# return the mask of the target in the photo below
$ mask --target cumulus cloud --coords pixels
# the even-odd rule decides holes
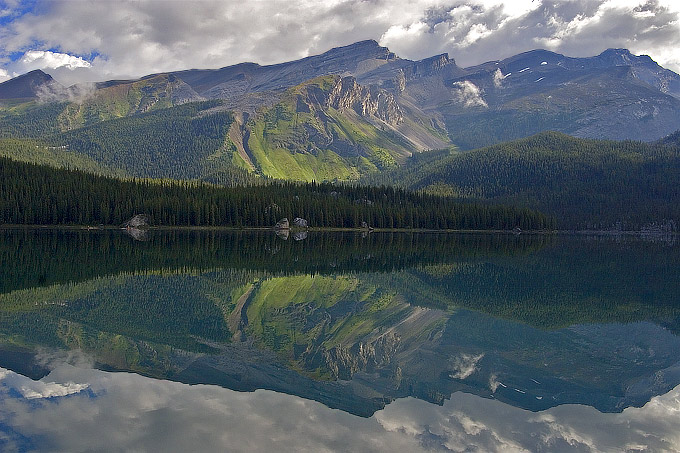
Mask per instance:
[[[418,440],[398,434],[386,433],[375,419],[364,419],[336,410],[331,410],[319,403],[269,391],[241,393],[214,386],[198,385],[194,386],[151,379],[128,373],[108,373],[62,365],[43,380],[58,382],[77,382],[90,384],[90,391],[56,400],[40,401],[12,398],[9,392],[31,380],[10,372],[18,382],[0,382],[0,419],[2,427],[11,427],[15,442],[30,438],[33,449],[44,451],[98,451],[107,446],[113,446],[120,451],[311,451],[418,451]]]
[[[466,79],[465,81],[453,83],[454,91],[454,95],[457,101],[462,104],[467,108],[480,106],[483,107],[489,107],[483,98],[480,90],[476,85]]]
[[[680,5],[674,2],[613,0],[576,0],[567,2],[535,2],[531,6],[511,15],[500,5],[455,2],[445,7],[432,8],[411,23],[396,25],[382,36],[381,43],[397,50],[403,47],[413,54],[421,54],[429,49],[434,53],[447,51],[453,55],[459,64],[466,66],[490,60],[499,59],[537,48],[544,48],[573,56],[589,56],[597,54],[608,48],[628,48],[636,54],[648,54],[658,62],[676,71],[680,71]],[[421,33],[399,34],[397,30],[409,30],[423,22],[431,24],[427,31]]]
[[[91,67],[91,64],[80,57],[73,56],[68,54],[48,51],[42,51],[32,50],[25,53],[18,63],[24,67],[34,69],[43,68],[56,69],[61,67],[65,67],[69,69],[83,68],[87,68]]]
[[[37,89],[36,94],[39,102],[47,103],[52,102],[75,102],[80,104],[90,97],[95,92],[96,88],[94,83],[82,82],[69,87],[65,87],[59,83],[47,84],[42,85]]]
[[[379,37],[394,19],[410,21],[423,10],[414,4],[402,10],[386,1],[372,2],[351,1],[317,2],[312,0],[253,2],[244,3],[215,1],[175,2],[144,1],[128,2],[109,1],[77,2],[57,0],[48,4],[45,10],[20,17],[0,31],[0,39],[5,54],[30,50],[39,42],[42,49],[55,49],[71,55],[91,55],[89,75],[95,79],[139,76],[154,72],[194,68],[214,68],[247,61],[269,64],[285,61],[323,52],[332,47],[349,44],[358,40]]]
[[[87,2],[56,0],[47,3],[39,2],[31,13],[21,13],[20,3],[8,2],[2,13],[13,19],[0,27],[0,64],[6,72],[21,72],[41,64],[64,83],[146,75],[150,73],[198,67],[215,68],[246,61],[268,64],[300,58],[363,39],[375,39],[402,57],[418,59],[447,51],[463,66],[501,58],[538,47],[542,47],[575,56],[595,55],[609,47],[628,47],[635,53],[646,53],[673,70],[680,71],[680,6],[669,0],[577,0],[568,2],[471,0],[419,0],[406,2],[345,0],[318,2],[311,0],[276,0],[241,3],[210,0],[188,2],[164,2],[149,0],[130,2],[107,1]],[[8,56],[24,54],[25,62],[7,62]]]
[[[677,451],[680,447],[680,417],[675,416],[680,408],[680,386],[667,394],[655,398],[642,408],[629,408],[618,414],[604,414],[588,406],[566,405],[535,413],[512,407],[497,401],[458,392],[441,407],[413,399],[398,400],[374,416],[387,431],[407,433],[418,439],[439,439],[441,450],[502,452],[509,451]]]

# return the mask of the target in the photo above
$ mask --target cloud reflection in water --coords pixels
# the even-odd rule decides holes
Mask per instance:
[[[535,414],[497,401],[457,392],[442,407],[411,398],[396,401],[366,420],[309,400],[265,390],[243,393],[214,386],[185,384],[157,380],[127,373],[112,373],[59,364],[47,377],[37,381],[0,368],[0,446],[5,450],[93,451],[394,451],[619,451],[645,449],[655,451],[680,449],[680,385],[665,395],[654,398],[642,408],[629,408],[618,414],[605,414],[586,406],[568,404]]]

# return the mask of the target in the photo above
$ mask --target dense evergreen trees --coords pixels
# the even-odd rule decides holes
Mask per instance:
[[[48,103],[46,104],[37,102],[21,103],[17,105],[12,105],[5,102],[0,108],[0,137],[5,138],[33,138],[42,137],[48,134],[58,133],[60,129],[58,120],[59,116],[66,107],[66,103]]]
[[[234,163],[234,146],[226,135],[233,121],[233,113],[226,111],[221,101],[208,101],[188,103],[171,108],[161,108],[125,116],[123,105],[120,112],[110,112],[112,105],[92,101],[76,109],[66,109],[67,103],[45,104],[35,102],[23,103],[11,108],[0,106],[0,154],[18,160],[80,169],[106,175],[153,178],[198,179],[217,184],[232,186],[258,183],[258,179]],[[101,116],[109,119],[90,121]]]
[[[224,149],[227,132],[233,120],[232,114],[225,111],[206,113],[209,109],[221,107],[218,101],[193,103],[99,123],[50,137],[50,142],[89,157],[111,168],[123,169],[129,176],[157,178],[194,179],[208,176],[217,171],[232,167],[232,151]]]
[[[366,183],[381,184],[391,180],[405,188],[476,200],[530,207],[555,216],[560,229],[604,229],[608,228],[637,229],[654,223],[677,227],[680,222],[680,150],[670,137],[667,145],[627,141],[613,141],[580,139],[554,132],[548,132],[524,139],[470,151],[442,151],[420,157],[412,166],[366,179]]]
[[[0,156],[6,157],[19,161],[51,166],[57,168],[62,168],[75,169],[102,175],[122,177],[128,176],[121,170],[115,170],[107,167],[82,154],[70,151],[64,146],[53,146],[39,140],[33,139],[22,139],[0,138]]]
[[[138,212],[148,214],[153,225],[193,226],[269,227],[282,217],[303,217],[314,227],[360,227],[363,221],[377,228],[481,229],[553,229],[555,221],[535,211],[508,207],[456,202],[450,199],[386,187],[337,186],[330,184],[278,182],[259,186],[228,188],[183,181],[122,180],[71,170],[57,169],[0,158],[0,224],[95,224],[118,225]]]

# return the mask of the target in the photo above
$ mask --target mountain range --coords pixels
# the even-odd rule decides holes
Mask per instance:
[[[418,61],[403,59],[371,40],[329,50],[325,53],[295,61],[266,66],[244,63],[219,69],[197,69],[150,75],[134,80],[115,80],[66,88],[39,69],[0,84],[0,135],[7,137],[51,138],[110,167],[124,167],[133,176],[206,177],[205,163],[215,160],[266,176],[302,180],[345,180],[399,165],[414,152],[454,145],[462,149],[471,149],[554,129],[577,137],[653,141],[680,129],[680,76],[656,64],[649,56],[636,56],[624,49],[610,49],[595,57],[573,58],[541,49],[463,69],[447,53]],[[96,132],[115,148],[123,138],[117,136],[118,120],[195,102],[206,102],[188,117],[180,115],[183,122],[228,111],[211,147],[191,156],[195,169],[185,175],[136,169],[135,165],[115,163],[116,149],[104,149],[101,156],[91,149],[96,140],[84,138],[77,132],[89,127],[100,127]],[[135,153],[144,155],[142,142]]]
[[[680,174],[680,144],[676,133],[680,128],[680,76],[660,66],[646,55],[637,56],[624,49],[610,49],[594,57],[574,58],[540,49],[462,69],[447,53],[416,61],[401,58],[374,41],[363,41],[295,61],[265,66],[249,62],[217,69],[196,69],[149,75],[135,80],[117,80],[66,87],[38,69],[0,84],[0,156],[120,177],[191,179],[226,185],[257,184],[268,178],[304,181],[356,181],[399,186],[452,196],[523,205],[557,216],[562,228],[607,227],[619,222],[637,228],[646,223],[680,219],[674,208]],[[545,135],[545,131],[556,131],[571,135]],[[654,143],[631,145],[628,140]]]

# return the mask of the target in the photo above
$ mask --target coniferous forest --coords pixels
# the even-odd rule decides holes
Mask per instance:
[[[479,230],[508,230],[518,227],[524,230],[539,230],[554,229],[556,220],[531,209],[458,202],[449,198],[411,192],[390,187],[335,186],[329,183],[309,183],[277,182],[256,186],[228,188],[201,183],[169,180],[124,180],[67,169],[59,169],[0,158],[0,224],[54,225],[59,224],[90,225],[119,225],[136,214],[148,214],[151,225],[170,226],[270,227],[283,217],[306,219],[311,227],[358,228],[364,223],[376,228],[472,229]]]
[[[639,230],[648,225],[665,225],[674,231],[680,223],[680,148],[677,143],[677,133],[658,143],[580,139],[554,132],[545,132],[528,138],[464,152],[443,150],[415,155],[410,165],[362,179],[363,183],[380,185],[392,181],[400,187],[411,190],[421,190],[429,193],[516,206],[525,206],[556,217],[558,229],[610,229]]]

